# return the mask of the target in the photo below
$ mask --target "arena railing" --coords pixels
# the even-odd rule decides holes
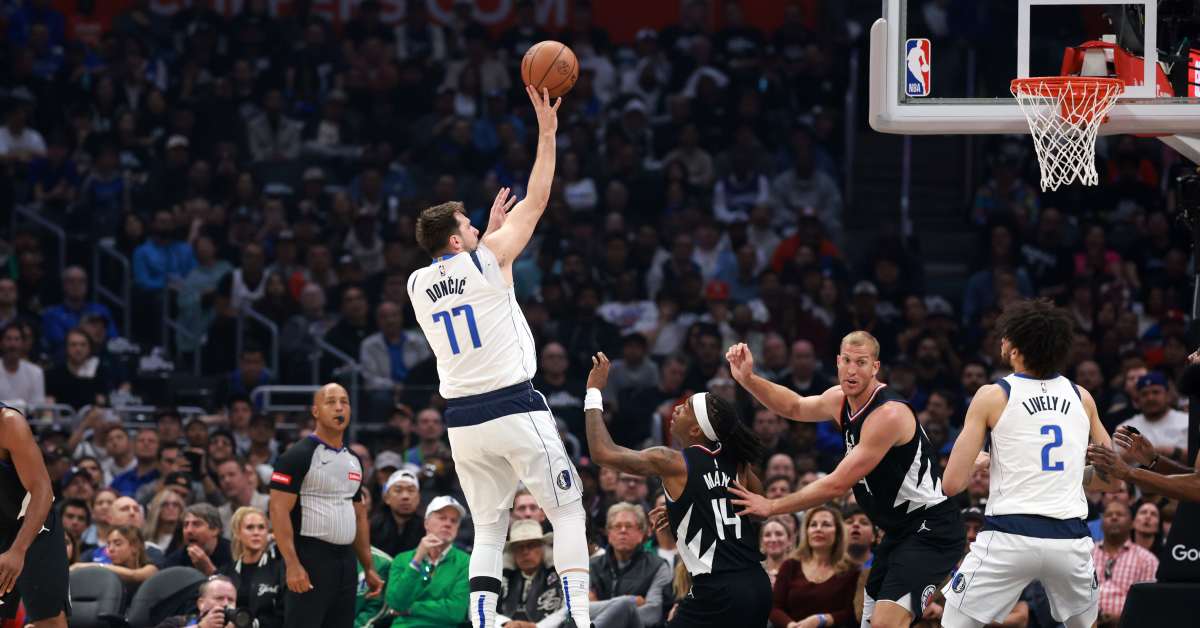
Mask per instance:
[[[14,207],[10,217],[10,234],[16,232],[21,220],[31,223],[50,234],[56,240],[57,254],[57,270],[60,274],[66,267],[67,249],[67,239],[65,230],[59,225],[43,216],[36,205],[23,205]]]
[[[122,336],[129,338],[131,333],[131,295],[132,277],[130,260],[114,247],[109,241],[99,241],[92,246],[92,265],[91,274],[95,298],[97,302],[121,309],[122,315],[120,320]],[[104,271],[106,258],[117,265],[119,271],[118,275],[119,283],[115,291],[106,286],[104,279],[107,275]]]
[[[270,335],[270,352],[268,358],[272,374],[277,378],[281,376],[279,369],[279,329],[276,323],[256,311],[248,303],[243,303],[239,311],[236,330],[236,355],[240,357],[244,345],[245,325],[245,319],[248,318],[265,328]]]
[[[203,352],[201,349],[206,339],[203,333],[199,334],[187,328],[174,319],[171,314],[175,301],[174,297],[181,291],[177,284],[167,283],[163,288],[161,326],[162,346],[166,355],[173,356],[173,362],[179,359],[183,354],[177,343],[172,343],[171,333],[185,337],[190,341],[194,341],[194,349],[192,353],[192,375],[200,376],[201,371],[201,356]],[[175,347],[174,352],[169,348]]]

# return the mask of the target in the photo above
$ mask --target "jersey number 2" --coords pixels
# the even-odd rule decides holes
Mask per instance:
[[[725,526],[730,525],[734,527],[733,534],[733,538],[737,539],[741,539],[742,531],[741,521],[740,517],[736,514],[729,513],[727,498],[716,498],[711,500],[714,513],[717,535],[720,540],[725,540]]]
[[[1052,434],[1052,441],[1044,446],[1041,451],[1041,458],[1043,471],[1061,471],[1065,468],[1062,460],[1052,463],[1050,461],[1050,454],[1051,450],[1063,444],[1063,438],[1061,428],[1059,425],[1052,424],[1042,425],[1041,432],[1042,435]]]
[[[468,305],[462,305],[452,308],[451,310],[434,312],[432,318],[436,324],[439,320],[445,325],[447,337],[452,353],[456,355],[460,353],[460,348],[457,341],[452,318],[464,313],[473,347],[480,348],[481,344],[472,306]]]

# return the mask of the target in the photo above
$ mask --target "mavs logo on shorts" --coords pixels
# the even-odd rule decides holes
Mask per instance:
[[[905,92],[906,96],[915,97],[922,97],[930,95],[931,61],[931,45],[929,39],[919,38],[906,40],[905,52],[906,56]]]
[[[961,572],[955,575],[952,581],[952,590],[956,593],[962,593],[965,589],[966,586],[965,577]]]
[[[569,489],[572,485],[572,481],[569,470],[564,470],[559,473],[556,483],[559,489],[564,491]]]

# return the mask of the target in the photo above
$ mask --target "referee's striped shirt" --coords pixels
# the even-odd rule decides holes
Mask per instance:
[[[290,511],[295,534],[338,545],[350,545],[356,536],[356,518],[352,502],[361,500],[362,467],[357,455],[345,447],[335,448],[325,443],[313,434],[293,445],[279,457],[271,477],[270,489],[298,494],[297,505]]]

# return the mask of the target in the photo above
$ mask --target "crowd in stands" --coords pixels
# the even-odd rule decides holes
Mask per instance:
[[[251,394],[258,386],[360,378],[354,422],[376,426],[351,445],[364,464],[377,569],[388,581],[383,600],[360,600],[358,625],[445,626],[464,620],[472,532],[445,435],[433,356],[412,316],[405,279],[428,261],[414,241],[414,216],[429,204],[461,199],[480,228],[495,190],[508,185],[521,197],[532,163],[533,123],[516,67],[527,46],[552,36],[536,21],[535,2],[517,1],[514,25],[490,31],[459,1],[448,24],[433,21],[423,1],[409,2],[402,22],[386,25],[378,2],[363,0],[339,31],[307,2],[292,2],[289,16],[273,18],[265,1],[252,0],[229,18],[198,2],[167,17],[136,1],[104,31],[82,29],[43,0],[0,2],[0,225],[20,206],[67,231],[64,267],[45,232],[23,226],[0,240],[0,400],[27,409],[37,424],[74,570],[97,566],[116,572],[131,595],[160,569],[185,564],[208,576],[197,613],[231,604],[252,609],[263,626],[280,625],[280,599],[281,563],[269,539],[266,485],[276,456],[312,429],[311,416],[274,412]],[[961,293],[927,291],[920,254],[895,233],[847,231],[841,126],[859,112],[843,110],[847,49],[862,44],[865,21],[834,2],[790,2],[777,29],[765,32],[745,23],[738,3],[683,2],[679,23],[617,43],[592,22],[592,5],[578,0],[565,29],[556,33],[580,58],[580,79],[559,110],[557,176],[547,212],[514,270],[516,294],[540,349],[535,386],[544,393],[579,469],[592,537],[593,616],[597,626],[661,626],[689,587],[669,534],[651,531],[646,515],[662,498],[653,481],[589,464],[583,429],[584,376],[597,350],[614,357],[605,407],[615,442],[632,448],[665,442],[672,406],[701,389],[733,399],[769,452],[762,474],[768,495],[785,495],[833,469],[844,449],[834,426],[790,423],[751,403],[734,383],[722,356],[731,343],[747,342],[761,374],[807,396],[837,383],[832,359],[844,334],[861,328],[879,338],[886,382],[907,397],[932,442],[947,456],[975,390],[1006,373],[993,323],[1014,299],[1041,296],[1056,300],[1077,322],[1068,375],[1092,393],[1108,428],[1133,424],[1164,454],[1188,465],[1186,402],[1175,386],[1191,352],[1185,336],[1193,291],[1187,233],[1173,218],[1172,163],[1133,137],[1110,141],[1102,154],[1100,194],[1047,196],[1035,191],[1028,154],[1002,143],[962,220],[977,230],[979,255]],[[849,495],[838,503],[765,522],[761,544],[776,591],[771,625],[809,627],[824,613],[837,625],[856,625],[876,531]],[[1130,491],[1091,496],[1103,619],[1113,626],[1131,583],[1153,579],[1157,551],[1173,519],[1175,503]],[[500,612],[509,628],[552,625],[566,614],[547,544],[551,531],[532,496],[517,494]],[[180,414],[147,372],[153,357],[184,373],[198,358],[199,374],[214,384],[201,415]],[[116,251],[130,263],[131,303],[106,305],[94,291],[95,248]],[[1013,612],[1031,626],[1052,626],[1044,595],[1032,585]],[[981,521],[989,480],[981,471],[961,498],[968,521]],[[162,409],[138,423],[122,422],[111,409],[123,399],[145,399]],[[41,420],[46,403],[66,404],[77,418]],[[279,329],[277,355],[273,343],[250,313]],[[922,620],[935,627],[941,609],[935,601]],[[164,311],[178,326],[163,332]]]

